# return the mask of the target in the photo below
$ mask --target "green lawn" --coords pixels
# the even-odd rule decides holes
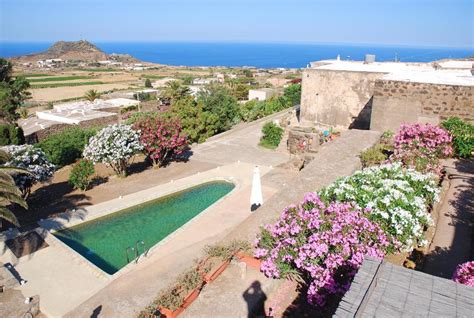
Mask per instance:
[[[31,85],[31,88],[35,89],[40,88],[47,88],[66,87],[70,87],[88,85],[96,85],[105,84],[104,82],[100,81],[91,81],[89,82],[79,82],[61,83],[41,84],[35,84]]]
[[[116,72],[121,71],[123,70],[111,68],[85,68],[83,69],[77,69],[78,71],[95,72]]]
[[[88,76],[62,76],[60,77],[54,77],[42,78],[28,79],[28,80],[30,83],[41,82],[66,81],[78,80],[83,79],[90,79],[94,77]]]
[[[28,78],[37,77],[43,77],[54,76],[50,74],[38,73],[25,73],[23,74],[15,74],[15,76],[19,76]]]

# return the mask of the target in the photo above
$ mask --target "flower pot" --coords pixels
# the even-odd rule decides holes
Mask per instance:
[[[185,297],[182,307],[185,309],[191,305],[197,298],[199,296],[202,286],[199,286],[193,290]]]
[[[226,268],[230,262],[230,260],[226,260],[213,266],[209,272],[204,275],[204,279],[206,283],[209,283],[215,280]]]
[[[254,267],[252,268],[260,269],[260,268],[262,261],[252,256],[242,252],[238,252],[236,255],[237,258],[241,261],[247,264],[247,266]]]
[[[182,306],[174,310],[171,310],[167,308],[161,307],[159,307],[159,312],[160,310],[161,315],[167,318],[174,318],[179,316],[184,310],[184,309]]]

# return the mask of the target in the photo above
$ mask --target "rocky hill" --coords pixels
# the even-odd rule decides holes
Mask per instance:
[[[79,41],[60,41],[55,43],[49,48],[46,51],[34,54],[12,58],[12,61],[24,63],[25,62],[34,62],[38,60],[53,59],[59,59],[73,61],[93,62],[107,60],[118,60],[121,55],[113,54],[115,55],[109,55],[104,52],[93,44],[85,40],[81,40]],[[122,55],[128,61],[137,61],[137,60],[128,55]]]

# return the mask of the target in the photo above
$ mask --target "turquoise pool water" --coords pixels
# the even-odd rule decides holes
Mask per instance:
[[[153,246],[183,225],[231,191],[236,186],[228,182],[220,181],[207,183],[161,198],[114,213],[67,229],[56,232],[55,236],[108,274],[113,274],[127,264],[127,256],[126,251],[127,247],[135,247],[137,241],[143,241],[147,249]],[[129,251],[130,258],[134,257],[134,252]],[[139,251],[142,252],[143,248],[139,243]]]

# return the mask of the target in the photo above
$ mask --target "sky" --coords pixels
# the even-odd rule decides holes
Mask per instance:
[[[85,39],[97,42],[125,42],[129,41],[146,42],[174,41],[219,42],[268,42],[341,43],[474,48],[474,0],[0,0],[0,41],[29,42],[48,42]]]

